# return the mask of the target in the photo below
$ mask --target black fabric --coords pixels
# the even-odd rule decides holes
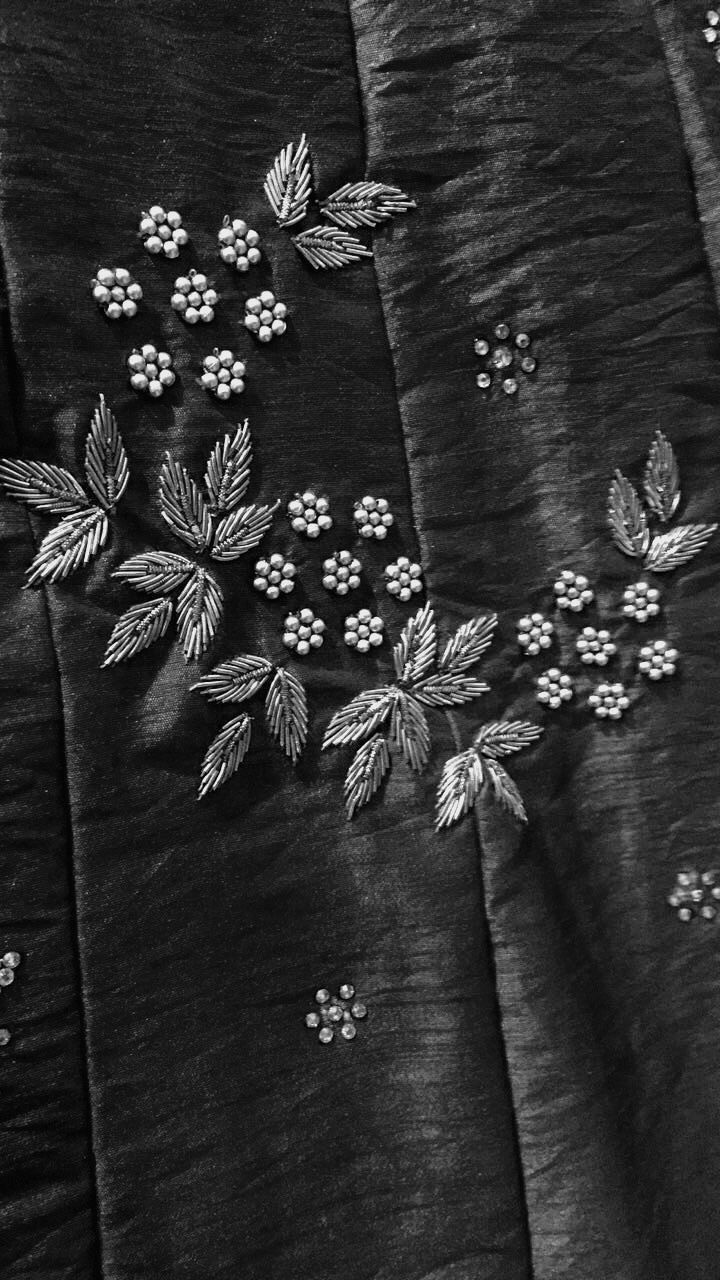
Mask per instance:
[[[0,1057],[3,1146],[0,1272],[13,1280],[34,1278],[352,1280],[716,1280],[718,1127],[716,945],[711,931],[683,930],[664,902],[679,863],[712,864],[717,840],[717,545],[665,585],[664,616],[682,654],[682,675],[608,730],[574,707],[512,766],[531,818],[524,832],[484,796],[474,818],[438,836],[431,817],[439,765],[485,718],[542,718],[514,636],[518,615],[546,604],[557,571],[570,564],[591,576],[607,613],[633,573],[611,547],[603,517],[613,467],[638,475],[657,427],[677,446],[689,519],[711,519],[717,500],[718,331],[715,190],[720,117],[720,76],[693,6],[544,3],[281,2],[168,0],[164,5],[5,3],[0,141],[0,232],[5,284],[3,453],[57,462],[79,473],[85,432],[99,391],[118,415],[132,474],[106,550],[87,570],[48,590],[19,588],[47,521],[3,499],[2,938],[24,954],[16,984],[0,996],[1,1022],[15,1033]],[[212,443],[247,413],[254,437],[253,501],[311,488],[330,494],[336,527],[316,545],[299,542],[280,515],[271,542],[298,559],[303,596],[329,624],[325,646],[302,666],[312,706],[310,746],[296,772],[260,730],[238,775],[202,805],[195,800],[199,760],[227,715],[189,690],[199,674],[169,637],[124,667],[99,670],[110,629],[136,598],[111,573],[128,556],[150,548],[180,549],[160,517],[156,482],[166,449],[199,476]],[[372,604],[393,639],[410,612],[382,591],[382,567],[402,551],[419,558],[443,632],[479,612],[498,611],[500,637],[483,669],[493,691],[477,706],[433,719],[433,766],[420,779],[398,766],[384,795],[348,825],[342,807],[345,753],[319,751],[328,715],[355,692],[390,676],[390,645],[359,662],[338,635],[347,607],[320,587],[321,556],[353,540],[352,502],[367,492],[387,496],[398,521],[386,543],[361,547],[368,573],[354,606]],[[327,275],[307,269],[271,216],[261,182],[278,147],[307,130],[319,192],[367,174],[410,192],[419,208],[374,235],[374,263]],[[282,658],[281,605],[266,605],[252,589],[252,559],[221,567],[226,620],[200,671],[241,650]],[[472,338],[503,318],[532,332],[540,369],[515,397],[479,395]],[[353,1044],[322,1047],[302,1024],[316,988],[352,980],[371,1012]],[[216,342],[248,353],[248,386],[239,406],[221,407],[195,383],[199,360]],[[103,322],[88,289],[97,265],[128,266],[146,289],[141,313],[131,322]],[[160,340],[175,354],[179,384],[158,403],[131,392],[124,361],[132,344]],[[200,263],[223,293],[214,325],[190,330],[167,307],[174,276]],[[180,209],[193,241],[178,263],[150,260],[135,234],[140,212],[155,202]],[[243,215],[262,235],[264,260],[251,277],[231,277],[216,255],[223,214]],[[240,326],[243,298],[269,285],[290,309],[289,333],[261,350]]]

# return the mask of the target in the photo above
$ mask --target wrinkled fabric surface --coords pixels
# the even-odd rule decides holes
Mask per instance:
[[[517,617],[548,606],[557,572],[569,565],[592,579],[603,615],[621,625],[617,602],[635,569],[612,547],[604,520],[608,483],[616,465],[637,479],[658,427],[677,447],[687,519],[710,520],[717,509],[719,68],[702,37],[702,15],[690,3],[416,3],[169,0],[163,6],[7,0],[0,21],[0,245],[3,263],[2,453],[58,463],[80,475],[85,435],[99,391],[117,415],[132,473],[105,551],[86,570],[51,588],[22,590],[25,570],[49,522],[2,498],[0,949],[19,949],[23,967],[0,1005],[14,1040],[0,1052],[0,1273],[9,1280],[236,1280],[401,1280],[717,1280],[719,1155],[717,944],[712,926],[682,927],[664,902],[680,864],[713,865],[717,845],[720,681],[715,660],[720,540],[662,583],[664,625],[682,655],[681,673],[641,699],[619,726],[597,725],[581,705],[544,720],[515,640]],[[182,550],[160,517],[156,482],[166,449],[200,478],[212,444],[247,414],[254,436],[252,500],[269,501],[309,487],[330,496],[336,527],[317,544],[297,540],[281,511],[268,545],[297,559],[302,596],[329,625],[323,649],[299,664],[311,703],[310,743],[296,771],[260,729],[238,775],[202,804],[194,799],[201,755],[228,715],[189,690],[200,672],[240,651],[282,659],[282,607],[252,590],[252,555],[218,570],[227,603],[220,637],[200,663],[186,665],[171,635],[126,666],[99,670],[110,629],[137,597],[111,574],[125,558],[150,548]],[[482,670],[493,689],[481,703],[433,718],[432,766],[419,778],[398,762],[383,794],[348,824],[341,799],[347,752],[319,752],[328,716],[353,694],[390,677],[391,644],[361,659],[341,643],[346,604],[320,586],[322,556],[353,542],[352,503],[366,493],[388,497],[397,521],[386,543],[361,546],[366,578],[351,607],[373,606],[393,640],[411,611],[382,590],[382,566],[404,552],[419,558],[443,634],[475,614],[498,611],[498,638]],[[307,130],[319,194],[366,175],[404,188],[419,206],[373,235],[374,262],[335,273],[312,273],[274,222],[261,183],[277,149]],[[484,794],[472,819],[434,834],[433,797],[442,762],[487,718],[542,720],[545,736],[511,765],[530,815],[522,830]],[[478,392],[473,337],[505,319],[532,334],[539,372],[512,397]],[[317,988],[352,981],[370,1010],[354,1043],[321,1046],[302,1023]],[[157,202],[181,210],[192,244],[176,263],[149,258],[136,235],[140,211]],[[128,266],[146,291],[136,319],[104,322],[88,287],[98,265]],[[222,292],[213,326],[189,329],[168,308],[173,279],[200,264]],[[173,351],[179,381],[159,402],[127,387],[126,354],[147,340]],[[196,385],[200,361],[214,345],[236,348],[248,362],[247,392],[225,407]],[[227,212],[261,232],[264,262],[247,277],[231,275],[217,257],[217,230]],[[241,328],[244,297],[269,286],[290,308],[289,332],[261,350]]]

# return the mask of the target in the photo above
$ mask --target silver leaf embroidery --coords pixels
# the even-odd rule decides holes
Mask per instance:
[[[173,602],[165,597],[136,604],[124,613],[115,625],[107,646],[102,666],[105,668],[125,661],[151,646],[167,632],[173,613]]]
[[[209,457],[205,475],[205,481],[212,512],[228,513],[234,510],[240,503],[248,487],[251,472],[252,458],[252,442],[247,418],[244,423],[238,427],[234,437],[227,435],[215,445]]]
[[[349,767],[344,784],[344,792],[347,818],[351,820],[357,809],[368,803],[381,785],[390,767],[390,754],[387,741],[382,735],[376,734],[359,747]]]
[[[210,745],[201,765],[201,779],[198,791],[198,799],[202,799],[212,791],[216,790],[235,773],[244,759],[250,744],[252,724],[251,717],[244,713],[225,724]]]
[[[223,614],[223,598],[220,586],[206,568],[198,567],[183,588],[177,601],[177,617],[180,640],[186,661],[198,659],[210,646],[217,632]]]
[[[247,700],[259,692],[274,669],[272,664],[265,659],[254,655],[241,655],[219,665],[193,685],[191,689],[201,692],[211,701],[221,703],[233,703]]]
[[[343,228],[372,227],[383,221],[417,207],[416,202],[406,195],[401,189],[378,182],[359,181],[352,183],[346,183],[321,202],[320,207],[324,216]]]
[[[280,226],[289,227],[302,220],[306,214],[309,201],[312,196],[312,183],[309,152],[305,133],[303,133],[297,146],[293,143],[287,144],[276,157],[272,167],[266,177],[264,188],[266,196]]]
[[[176,536],[186,543],[197,553],[209,547],[212,540],[212,528],[211,513],[200,490],[185,468],[181,466],[167,453],[160,474],[160,493],[161,515]]]
[[[617,547],[627,555],[634,557],[642,557],[648,549],[650,537],[646,516],[639,497],[633,486],[618,469],[611,484],[608,499],[608,519],[613,539]]]
[[[296,763],[306,742],[308,722],[307,701],[304,687],[299,679],[290,670],[279,667],[266,693],[266,717],[269,729],[289,758]]]
[[[90,431],[86,440],[85,469],[88,486],[101,507],[108,511],[113,511],[126,490],[129,479],[129,469],[127,456],[114,416],[101,396],[99,407],[95,410]]]
[[[312,267],[318,270],[336,270],[373,256],[372,251],[368,249],[354,236],[348,232],[337,227],[315,226],[292,237],[292,242],[297,250]]]
[[[66,577],[89,562],[105,544],[109,530],[106,512],[97,506],[68,516],[46,536],[28,570],[28,586],[40,581],[53,583]]]
[[[648,505],[655,515],[664,523],[672,518],[680,501],[680,487],[679,472],[672,445],[661,431],[657,431],[655,439],[651,447],[644,477],[644,489]]]

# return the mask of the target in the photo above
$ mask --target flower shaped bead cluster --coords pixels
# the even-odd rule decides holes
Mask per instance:
[[[281,594],[289,594],[294,589],[297,570],[295,564],[279,553],[274,553],[266,559],[260,559],[255,563],[253,587],[272,601],[278,599]]]
[[[292,529],[298,533],[303,534],[309,538],[314,539],[320,536],[321,532],[329,530],[332,526],[333,522],[330,512],[330,506],[329,499],[325,496],[317,496],[314,491],[309,490],[301,494],[297,493],[288,504],[287,510]]]
[[[554,585],[554,591],[557,604],[559,608],[573,612],[582,612],[594,599],[594,593],[586,576],[578,574],[571,570],[564,570]]]
[[[709,10],[706,14],[706,21],[707,25],[704,29],[703,33],[707,42],[713,49],[716,60],[720,62],[720,20],[720,14],[715,10]]]
[[[530,656],[537,656],[542,650],[547,649],[551,646],[554,632],[554,626],[541,612],[535,613],[521,617],[517,625],[519,646]]]
[[[707,870],[702,873],[691,867],[685,867],[677,873],[675,884],[667,900],[670,907],[674,909],[679,920],[686,923],[698,918],[708,921],[715,920],[718,914],[720,898],[720,872],[714,869]]]
[[[347,595],[349,591],[359,588],[360,584],[361,563],[348,549],[335,552],[323,562],[323,572],[322,585],[329,591],[341,596]]]
[[[484,367],[476,377],[476,385],[483,390],[490,390],[494,382],[499,382],[507,396],[516,394],[519,388],[517,373],[521,371],[527,377],[536,371],[537,361],[531,353],[532,339],[527,332],[519,332],[513,337],[510,325],[506,322],[502,322],[493,329],[492,342],[482,336],[474,340],[474,352],[483,362]]]
[[[274,294],[270,291],[264,291],[257,297],[247,298],[245,305],[245,327],[261,342],[268,343],[275,337],[280,336],[285,333],[286,327],[287,308],[284,303],[277,301]]]
[[[413,595],[423,591],[422,570],[420,565],[410,561],[407,557],[401,556],[394,562],[386,566],[384,572],[387,592],[403,603],[410,601]]]
[[[370,495],[366,495],[354,506],[354,520],[357,526],[360,536],[366,539],[374,538],[381,540],[386,538],[388,529],[394,524],[394,518],[390,510],[388,501],[383,498],[376,498]]]
[[[641,624],[659,615],[661,593],[659,589],[651,587],[646,581],[639,581],[630,585],[624,590],[623,599],[623,613],[625,617]]]
[[[200,380],[202,386],[219,400],[228,400],[232,394],[241,394],[245,388],[246,365],[228,349],[220,350],[216,347],[212,353],[203,359],[203,370]]]
[[[328,989],[319,989],[315,997],[316,1009],[306,1015],[305,1024],[309,1029],[318,1030],[318,1040],[324,1044],[331,1043],[335,1038],[336,1030],[344,1040],[351,1041],[357,1036],[356,1021],[364,1020],[367,1015],[367,1009],[364,1003],[355,999],[355,988],[350,984],[342,984],[336,997],[332,997]]]
[[[588,697],[588,705],[593,711],[595,716],[600,719],[619,720],[631,704],[623,683],[619,682],[611,684],[602,681]]]
[[[180,249],[188,244],[189,236],[182,224],[181,214],[176,211],[166,212],[160,204],[150,207],[149,213],[143,214],[140,223],[140,234],[143,239],[146,250],[153,255],[162,254],[170,259],[177,259]]]
[[[537,701],[553,710],[560,708],[562,704],[570,701],[574,696],[574,684],[570,675],[555,667],[549,669],[538,677],[536,682],[537,694]]]
[[[170,300],[172,309],[187,323],[193,325],[199,322],[210,323],[215,317],[215,307],[218,301],[218,296],[214,288],[210,286],[207,278],[204,274],[193,269],[185,276],[178,276],[174,283],[174,292]]]
[[[147,391],[153,398],[158,398],[175,383],[176,378],[172,367],[173,363],[172,357],[168,352],[160,351],[152,344],[146,344],[139,350],[135,348],[128,358],[127,365],[130,372],[130,384],[133,390],[140,392]]]
[[[284,620],[283,642],[287,648],[292,650],[299,656],[307,656],[311,650],[322,647],[325,629],[325,622],[316,617],[312,609],[304,608],[297,613],[290,613]]]
[[[93,297],[108,318],[112,320],[134,317],[137,313],[137,305],[143,295],[142,288],[127,269],[120,267],[116,268],[100,268],[91,283]]]
[[[576,648],[582,662],[587,665],[605,666],[617,651],[617,646],[606,629],[597,630],[593,627],[587,625],[582,631],[576,642]]]
[[[248,271],[251,265],[255,265],[261,260],[260,238],[257,232],[249,228],[247,223],[240,218],[231,220],[227,215],[218,236],[221,260],[228,266],[232,266],[239,272],[244,273]]]
[[[350,615],[345,619],[344,628],[344,640],[345,644],[360,653],[367,653],[372,647],[376,647],[381,644],[383,640],[384,624],[381,618],[373,615],[369,609],[360,609],[356,615]]]
[[[650,680],[657,681],[667,676],[675,675],[679,652],[662,639],[658,639],[641,647],[638,656],[638,670]]]

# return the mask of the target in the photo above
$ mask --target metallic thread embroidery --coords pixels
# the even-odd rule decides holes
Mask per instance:
[[[339,227],[315,226],[292,237],[292,243],[307,262],[316,269],[338,269],[350,264],[373,256],[372,251],[368,249],[354,236]]]
[[[515,753],[532,744],[543,733],[540,727],[528,722],[515,721],[511,722],[493,722],[485,725],[475,735],[473,747],[451,758],[445,764],[437,793],[436,810],[436,830],[447,827],[472,810],[484,785],[488,787],[497,802],[519,821],[527,822],[527,815],[519,789],[500,761],[500,757]]]
[[[322,215],[344,228],[373,227],[383,221],[416,208],[416,203],[398,188],[381,183],[368,181],[344,184],[319,204]]]
[[[687,563],[703,549],[717,528],[717,524],[681,524],[666,532],[653,533],[650,521],[654,517],[662,524],[667,524],[676,512],[681,498],[679,473],[672,446],[659,430],[651,447],[644,475],[645,509],[637,492],[621,471],[617,470],[609,491],[608,504],[608,520],[613,541],[623,554],[643,561],[644,567],[655,573],[669,572]]]
[[[331,1043],[335,1038],[335,1033],[338,1029],[342,1038],[351,1042],[357,1035],[356,1021],[365,1020],[368,1011],[365,1003],[355,999],[355,988],[350,984],[342,984],[336,997],[331,997],[329,990],[325,989],[318,990],[315,997],[315,1002],[318,1008],[305,1016],[305,1024],[309,1029],[318,1030],[318,1040],[324,1044]]]
[[[272,167],[266,177],[264,188],[268,201],[276,216],[278,225],[288,228],[303,220],[307,213],[308,203],[312,196],[312,181],[309,152],[304,132],[297,146],[292,143],[286,145],[275,159]]]
[[[46,514],[61,514],[62,520],[44,539],[28,571],[28,586],[38,582],[54,583],[86,565],[105,545],[109,531],[108,515],[113,514],[126,489],[129,478],[128,460],[115,418],[101,394],[86,438],[85,455],[85,480],[95,502],[90,500],[81,486],[66,469],[52,464],[14,459],[0,461],[0,481],[10,496],[25,503],[33,510]]]

